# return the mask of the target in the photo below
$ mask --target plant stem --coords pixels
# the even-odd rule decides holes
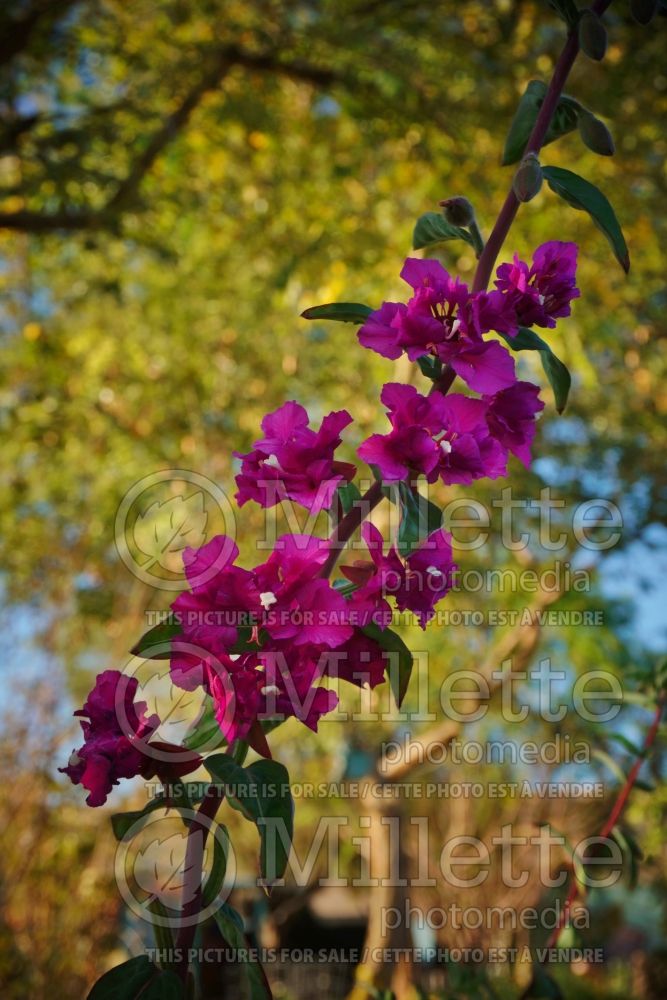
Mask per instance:
[[[186,901],[182,907],[181,916],[185,921],[180,927],[176,942],[176,950],[182,952],[176,970],[183,982],[187,983],[189,967],[188,955],[193,943],[197,927],[197,921],[191,918],[198,914],[201,907],[204,851],[211,823],[224,797],[224,791],[219,787],[211,786],[202,801],[188,833],[184,866],[185,876],[183,888],[183,897]]]
[[[335,566],[342,550],[357,529],[379,503],[383,496],[381,482],[376,481],[344,517],[339,523],[329,539],[330,551],[326,561],[321,570],[319,576],[325,580],[329,577]]]
[[[645,738],[641,753],[638,757],[629,773],[625,783],[616,799],[609,815],[598,835],[601,838],[607,838],[619,821],[638,776],[644,761],[656,738],[667,696],[663,693],[658,700],[653,720]],[[571,907],[577,896],[578,892],[576,879],[574,879],[565,902],[559,921],[549,938],[547,947],[551,948],[555,946],[562,930],[568,924]]]
[[[571,28],[564,47],[556,64],[549,86],[525,149],[524,155],[531,152],[537,155],[542,147],[565,84],[579,51],[578,32]],[[473,293],[483,291],[487,288],[495,263],[517,213],[520,204],[511,186],[492,231],[479,259],[472,286]],[[609,7],[611,0],[595,0],[590,9],[600,16]]]

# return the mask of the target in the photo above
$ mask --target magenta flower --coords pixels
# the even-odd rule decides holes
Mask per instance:
[[[266,718],[268,704],[275,701],[282,714],[295,715],[314,729],[321,714],[336,705],[332,692],[309,693],[321,676],[316,674],[322,656],[355,640],[349,603],[319,573],[329,554],[329,542],[307,535],[285,535],[278,539],[268,561],[248,571],[234,565],[239,550],[222,535],[198,550],[185,550],[184,559],[189,578],[202,579],[202,569],[215,564],[217,574],[178,598],[172,606],[178,615],[181,632],[171,643],[171,677],[178,686],[191,690],[201,685],[213,699],[217,721],[226,740],[246,739],[261,755],[270,753],[257,719]],[[282,680],[271,675],[271,659],[289,663],[289,668]],[[306,700],[305,716],[298,708]]]
[[[239,553],[238,546],[229,538],[220,534],[199,549],[186,548],[183,554],[184,568],[192,589],[179,595],[171,606],[181,627],[180,642],[175,643],[172,655],[172,670],[175,682],[190,690],[202,683],[201,673],[193,673],[193,657],[187,653],[186,644],[205,649],[218,658],[233,646],[237,639],[239,626],[256,624],[261,614],[260,593],[251,572],[234,565]]]
[[[73,751],[67,766],[58,770],[68,775],[74,785],[82,784],[89,793],[86,802],[91,806],[103,806],[109,793],[121,778],[131,778],[147,771],[155,773],[155,761],[142,752],[141,745],[157,728],[160,721],[156,715],[146,716],[147,703],[134,701],[138,686],[137,678],[128,678],[120,672],[109,670],[98,675],[95,685],[83,707],[73,714],[82,718],[81,725],[84,737],[83,747]]]
[[[361,529],[372,561],[357,561],[351,566],[340,567],[346,577],[359,586],[349,599],[353,607],[359,608],[381,627],[389,625],[392,617],[386,597],[394,597],[399,611],[410,610],[417,614],[420,624],[423,629],[434,613],[435,604],[444,597],[452,585],[455,566],[452,556],[451,538],[442,528],[432,533],[421,546],[403,560],[393,546],[384,555],[382,535],[376,527],[368,523]]]
[[[512,263],[502,264],[497,270],[496,286],[507,298],[514,308],[519,325],[553,328],[556,324],[556,319],[571,315],[570,302],[581,294],[576,286],[577,244],[550,240],[536,249],[531,268],[515,255]]]
[[[440,478],[444,483],[469,483],[481,477],[496,478],[506,473],[506,449],[491,435],[486,419],[487,403],[457,394],[446,396],[436,392],[427,397],[420,395],[414,387],[389,382],[383,389],[381,398],[387,409],[392,429],[388,435],[373,434],[357,450],[363,460],[378,467],[386,482],[402,481],[411,476],[424,474],[430,483]]]
[[[403,580],[404,572],[403,564],[396,550],[391,548],[387,554],[383,554],[383,539],[380,530],[369,522],[365,522],[361,529],[362,537],[367,546],[372,561],[357,560],[351,565],[341,565],[341,571],[357,588],[351,596],[350,603],[357,617],[356,624],[363,626],[373,622],[383,629],[391,625],[392,615],[391,607],[386,599],[386,595],[394,592]]]
[[[370,314],[358,334],[360,343],[390,359],[397,359],[404,350],[412,361],[429,353],[452,367],[474,391],[491,393],[511,385],[514,379],[514,363],[508,351],[498,342],[484,342],[481,335],[492,330],[512,334],[516,333],[516,315],[512,306],[500,292],[471,294],[465,284],[451,277],[438,261],[407,258],[400,275],[413,289],[414,294],[407,304],[384,302],[380,309]]]
[[[435,436],[440,455],[437,473],[442,482],[448,484],[468,484],[477,479],[484,478],[495,479],[507,473],[507,453],[501,443],[490,434],[486,417],[487,405],[484,401],[459,394],[444,395],[435,392],[430,398],[440,430]]]
[[[451,536],[441,528],[427,537],[423,545],[407,556],[405,577],[402,585],[393,595],[400,611],[409,610],[417,615],[421,628],[425,629],[428,622],[435,614],[435,606],[452,587],[454,570],[457,568],[452,557]]]
[[[488,405],[486,416],[488,426],[491,433],[497,440],[520,459],[524,466],[529,467],[531,458],[530,449],[536,428],[535,415],[544,409],[544,404],[539,398],[539,388],[532,383],[520,381],[513,386],[485,399]]]
[[[328,542],[307,535],[285,535],[277,540],[274,551],[267,562],[253,571],[265,612],[262,624],[272,639],[281,643],[290,642],[296,646],[311,644],[335,649],[352,636],[352,628],[347,619],[347,604],[327,580],[319,578],[318,574],[329,553]]]
[[[236,498],[240,506],[252,499],[263,507],[272,507],[284,499],[291,499],[315,513],[330,506],[337,486],[353,478],[356,470],[352,464],[334,461],[334,452],[341,442],[340,432],[353,420],[346,410],[332,412],[323,418],[320,429],[316,432],[309,427],[309,417],[304,407],[292,400],[263,418],[262,425],[265,437],[255,442],[253,450],[247,454],[233,453],[242,460],[241,472],[236,478],[238,489]]]

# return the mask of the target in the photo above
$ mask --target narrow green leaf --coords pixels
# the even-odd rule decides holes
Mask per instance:
[[[554,393],[555,403],[557,411],[560,415],[564,412],[571,387],[571,376],[569,371],[565,365],[550,351],[540,351],[540,358],[543,368],[548,378]]]
[[[633,837],[617,825],[611,830],[611,837],[617,844],[621,850],[624,872],[627,878],[629,887],[631,889],[635,888],[638,880],[639,870],[639,862],[643,856],[641,851]]]
[[[442,376],[443,364],[439,359],[431,355],[427,354],[417,358],[420,369],[425,376],[433,381],[437,381]]]
[[[180,779],[176,778],[170,782],[170,790],[172,794],[168,797],[163,794],[152,797],[141,810],[123,812],[112,814],[111,819],[113,833],[117,840],[122,840],[134,824],[150,815],[154,811],[161,809],[194,810],[194,806],[204,797],[208,785],[203,782],[188,785]]]
[[[540,359],[553,391],[557,412],[562,414],[566,406],[571,386],[571,378],[568,368],[553,353],[549,344],[540,337],[531,329],[520,327],[517,336],[501,335],[510,348],[515,351],[530,350],[540,351]]]
[[[635,779],[633,787],[641,791],[652,793],[656,791],[656,786],[652,783],[639,778]]]
[[[164,796],[157,796],[150,800],[142,810],[130,811],[112,814],[111,819],[112,831],[117,840],[121,840],[134,825],[136,823],[157,809],[167,809],[171,807],[169,803]]]
[[[364,304],[344,302],[345,303],[331,303],[313,307],[307,309],[301,314],[302,318],[309,320],[330,320],[360,325],[364,323],[368,316],[372,312],[372,308]]]
[[[397,542],[398,551],[405,556],[418,547],[433,532],[440,528],[442,523],[442,511],[418,492],[403,482],[399,486],[399,497],[400,519]]]
[[[592,756],[602,763],[617,779],[622,786],[626,782],[626,776],[619,764],[605,751],[596,748],[592,752]]]
[[[214,914],[214,918],[222,936],[227,945],[239,955],[248,955],[248,960],[240,963],[246,984],[249,1000],[271,1000],[272,995],[266,977],[260,964],[251,958],[252,952],[248,946],[248,942],[244,933],[242,919],[235,909],[228,904],[224,904]]]
[[[510,127],[501,161],[502,165],[510,165],[517,162],[522,158],[547,90],[546,86],[542,81],[534,80],[529,82],[525,91],[521,98]],[[547,145],[564,135],[576,129],[579,111],[581,107],[577,101],[564,94],[560,99],[553,116],[543,145]]]
[[[170,916],[169,912],[160,899],[154,898],[148,906],[149,911],[155,915],[160,919],[152,924],[153,933],[157,949],[163,952],[170,952],[174,945],[174,940],[171,927],[168,922]],[[166,965],[161,960],[161,965]]]
[[[397,633],[388,628],[383,630],[374,622],[360,629],[366,636],[373,640],[386,652],[390,654],[387,668],[387,672],[392,692],[398,707],[400,708],[408,688],[413,664],[413,658],[412,653]]]
[[[257,826],[260,836],[260,868],[263,879],[269,884],[282,876],[286,868],[293,831],[293,814],[294,808],[287,769],[277,761],[260,760],[246,768],[241,767],[228,754],[217,754],[207,759],[204,764],[215,780],[224,784],[229,804]],[[286,836],[281,838],[279,828]]]
[[[149,982],[148,986],[139,993],[140,1000],[184,1000],[186,995],[184,985],[178,976],[172,970],[165,970]]]
[[[163,648],[156,652],[150,652],[155,647],[163,647],[181,633],[181,626],[177,623],[168,621],[157,625],[147,631],[130,650],[131,654],[135,656],[143,656],[149,659],[169,659],[171,652],[170,648]]]
[[[548,0],[549,4],[552,8],[565,22],[570,28],[574,28],[577,24],[579,17],[579,11],[573,0]]]
[[[207,752],[217,749],[227,742],[221,732],[219,724],[215,716],[214,704],[210,696],[206,696],[205,702],[199,718],[195,720],[182,741],[183,748],[199,752],[203,747]]]
[[[626,749],[627,752],[636,757],[644,757],[644,750],[636,744],[627,738],[624,734],[617,732],[607,733],[607,739],[613,739]]]
[[[147,956],[143,955],[129,960],[105,973],[94,985],[88,995],[87,1000],[134,1000],[144,990],[153,979],[158,977],[160,973],[156,966],[151,963]]]
[[[263,878],[270,884],[283,875],[286,868],[293,836],[294,806],[290,788],[289,775],[285,766],[276,761],[261,759],[250,765],[246,770],[256,784],[260,813],[257,821],[260,834],[260,868]]]
[[[361,494],[356,484],[352,482],[348,482],[339,486],[336,492],[341,504],[342,512],[344,517],[353,507],[355,502],[361,500]]]
[[[473,242],[471,235],[466,229],[449,223],[440,212],[427,212],[418,219],[413,232],[412,246],[416,250],[430,248],[440,243],[458,239],[463,240],[472,246]]]
[[[575,173],[562,167],[543,167],[543,173],[553,191],[574,208],[588,213],[597,227],[602,231],[608,240],[617,259],[625,271],[629,271],[630,263],[627,245],[614,211],[606,196],[595,186]]]
[[[229,834],[226,826],[219,824],[215,835],[212,839],[213,847],[213,862],[202,895],[202,903],[204,908],[208,907],[217,897],[223,885],[226,873],[229,850]]]

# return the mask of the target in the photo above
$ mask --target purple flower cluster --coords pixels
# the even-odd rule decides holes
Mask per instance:
[[[451,588],[456,567],[452,557],[451,537],[442,528],[429,535],[423,544],[403,560],[394,546],[384,553],[382,533],[374,525],[367,523],[362,526],[362,536],[369,550],[370,561],[356,560],[353,565],[341,567],[343,573],[357,588],[351,596],[350,604],[367,618],[384,628],[391,623],[392,613],[387,597],[393,597],[399,611],[412,611],[418,618],[421,627],[425,628],[435,611],[435,606]]]
[[[359,343],[390,359],[397,359],[404,351],[412,361],[426,355],[433,355],[446,364],[475,392],[491,394],[511,386],[514,381],[514,363],[508,351],[496,341],[485,340],[483,335],[492,331],[513,337],[521,325],[555,326],[555,319],[570,314],[569,302],[580,294],[575,284],[577,244],[552,241],[537,248],[530,268],[516,256],[513,263],[500,265],[494,291],[473,293],[458,278],[453,279],[441,264],[434,260],[407,259],[400,275],[414,291],[407,304],[386,302],[370,315],[359,331]]]
[[[244,738],[262,754],[267,751],[257,718],[294,716],[315,731],[321,716],[337,705],[336,693],[318,686],[324,675],[374,687],[383,681],[386,664],[381,647],[360,630],[372,621],[384,628],[392,618],[386,596],[392,596],[400,610],[414,610],[424,628],[436,603],[451,586],[453,568],[450,538],[443,532],[436,532],[403,562],[395,549],[382,556],[382,537],[375,527],[364,526],[373,563],[347,568],[350,578],[363,573],[364,583],[348,600],[319,574],[330,552],[329,542],[307,535],[281,536],[267,561],[250,570],[237,566],[238,547],[224,536],[218,536],[199,550],[186,549],[183,558],[192,589],[179,596],[172,606],[182,631],[172,644],[171,675],[176,684],[189,690],[201,685],[213,698],[216,717],[227,742]]]
[[[67,767],[58,769],[67,775],[74,785],[82,784],[89,793],[87,803],[92,806],[103,806],[109,793],[121,778],[131,778],[140,774],[147,779],[157,773],[163,780],[191,772],[199,766],[201,759],[196,753],[184,754],[182,750],[169,744],[156,742],[148,743],[160,724],[157,715],[146,716],[146,702],[135,702],[138,686],[137,678],[124,676],[120,671],[107,670],[98,675],[95,685],[82,708],[74,713],[81,721],[84,738],[83,746],[72,752]],[[157,752],[154,756],[151,747]]]
[[[234,453],[242,462],[241,472],[236,478],[238,489],[236,498],[240,506],[252,499],[263,507],[271,507],[285,499],[293,500],[315,513],[330,506],[337,486],[353,478],[356,472],[355,465],[334,461],[334,453],[341,441],[340,432],[353,421],[351,415],[345,410],[330,413],[323,418],[320,429],[317,433],[309,427],[309,418],[307,410],[292,400],[263,418],[262,427],[265,437],[255,442],[253,450],[246,454]]]
[[[391,430],[387,435],[373,434],[357,449],[361,458],[379,469],[385,482],[397,482],[423,474],[430,484],[439,479],[445,484],[467,484],[482,477],[494,479],[506,474],[508,451],[512,451],[528,466],[530,459],[530,445],[535,432],[535,416],[545,406],[538,397],[538,388],[531,383],[518,381],[494,395],[477,399],[458,394],[444,395],[436,391],[424,397],[413,386],[391,383],[384,385],[381,398],[388,411]]]
[[[325,676],[374,687],[385,679],[386,655],[369,626],[387,629],[392,617],[391,598],[399,611],[412,611],[423,629],[452,585],[454,569],[450,535],[438,528],[405,556],[392,544],[385,553],[382,533],[369,522],[361,527],[369,557],[341,567],[346,579],[332,586],[328,578],[334,541],[301,534],[283,535],[266,561],[248,570],[236,564],[240,552],[232,539],[219,535],[200,549],[184,549],[184,568],[190,588],[171,605],[181,631],[172,641],[170,671],[174,683],[188,691],[200,686],[211,697],[220,732],[229,744],[243,739],[262,755],[269,755],[262,719],[296,717],[312,730],[337,703],[337,694],[320,683]],[[411,491],[422,474],[428,483],[462,484],[506,475],[510,452],[528,466],[536,416],[543,408],[537,386],[516,379],[513,358],[499,342],[483,338],[490,331],[513,337],[521,325],[554,326],[557,318],[568,315],[575,296],[576,245],[551,241],[537,249],[530,267],[517,258],[498,268],[495,290],[474,294],[435,261],[407,259],[401,274],[414,293],[406,304],[387,302],[369,316],[357,335],[362,344],[393,360],[405,352],[412,361],[429,354],[451,369],[478,397],[432,390],[426,397],[410,385],[387,383],[380,394],[391,425],[388,433],[371,435],[357,450],[386,483],[402,483]],[[308,411],[292,400],[262,419],[263,437],[240,460],[237,499],[240,506],[251,500],[266,508],[290,499],[316,514],[332,507],[337,489],[354,478],[356,466],[335,459],[342,432],[353,420],[346,410],[325,414],[318,431],[310,428]],[[85,741],[62,771],[89,791],[88,804],[100,805],[121,777],[186,774],[199,765],[198,755],[170,764],[171,745],[153,742],[167,764],[156,764],[148,748],[160,721],[135,700],[137,682],[114,671],[104,672],[80,712]]]

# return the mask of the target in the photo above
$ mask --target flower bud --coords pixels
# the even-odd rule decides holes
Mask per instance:
[[[613,137],[605,124],[590,112],[583,110],[579,113],[578,122],[579,132],[584,143],[591,151],[604,156],[612,156],[615,151]]]
[[[658,0],[631,0],[631,13],[636,22],[644,26],[649,24],[657,12]]]
[[[470,227],[475,221],[475,215],[473,207],[468,199],[461,196],[457,196],[438,202],[443,210],[443,215],[448,223],[461,227]]]
[[[518,200],[523,203],[530,201],[538,194],[542,186],[543,180],[542,169],[538,158],[535,153],[530,152],[524,157],[517,170],[513,182],[513,190]]]
[[[579,43],[583,52],[591,59],[598,61],[603,60],[607,47],[607,34],[606,29],[599,16],[593,10],[587,9],[581,13],[578,28]]]

